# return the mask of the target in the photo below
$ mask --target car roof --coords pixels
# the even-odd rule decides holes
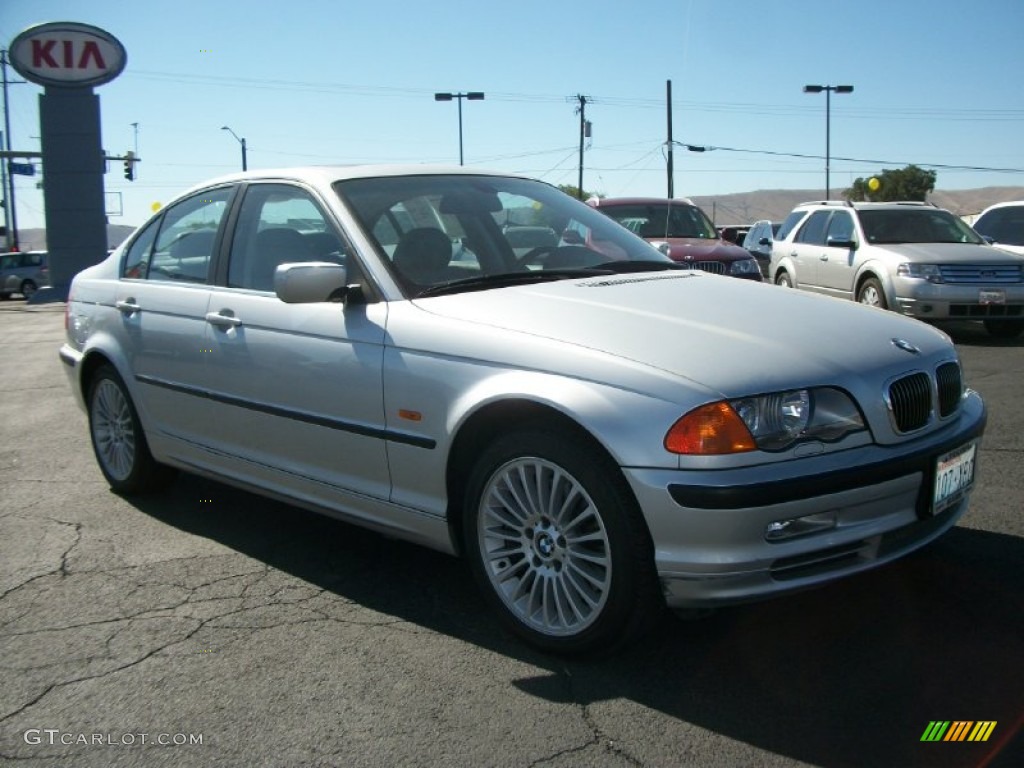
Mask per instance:
[[[586,202],[594,207],[600,207],[616,205],[683,205],[694,206],[693,201],[687,198],[668,198],[646,197],[620,197],[616,198],[590,198]]]
[[[801,210],[815,208],[825,209],[830,208],[843,208],[861,211],[872,210],[903,210],[917,208],[931,210],[945,210],[931,202],[911,201],[865,202],[853,202],[845,200],[824,200],[820,201],[810,201],[798,204],[793,210]]]
[[[993,204],[984,209],[979,216],[989,211],[1000,208],[1013,207],[1024,207],[1024,200],[1018,200],[1016,201],[1006,201]]]
[[[516,174],[478,169],[467,169],[463,166],[412,164],[369,164],[367,165],[335,165],[287,167],[256,170],[234,173],[206,180],[185,191],[184,196],[197,190],[221,184],[243,181],[264,181],[283,180],[302,181],[315,184],[329,184],[337,181],[359,178],[373,178],[389,176],[434,175],[451,175],[513,177],[526,178]]]

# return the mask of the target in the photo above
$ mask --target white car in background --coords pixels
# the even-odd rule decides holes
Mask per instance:
[[[984,238],[1001,249],[1024,255],[1024,201],[1009,201],[995,204],[985,209],[975,220],[973,226]]]

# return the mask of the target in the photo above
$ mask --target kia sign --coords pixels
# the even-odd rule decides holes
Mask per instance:
[[[124,46],[111,34],[94,26],[72,22],[53,22],[30,27],[17,36],[10,45],[10,58],[14,69],[29,81],[42,85],[72,88],[97,86],[111,81],[123,71],[127,58]]]

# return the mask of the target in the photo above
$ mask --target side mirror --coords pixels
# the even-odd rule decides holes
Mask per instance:
[[[275,293],[281,301],[291,304],[326,302],[343,298],[348,291],[346,268],[340,264],[325,262],[298,262],[281,264],[275,269],[274,280]]]
[[[858,248],[858,244],[856,240],[850,238],[828,237],[826,243],[827,246],[832,247],[845,248],[854,250]]]
[[[772,244],[772,240],[767,237],[762,237],[758,242],[759,245],[764,246],[768,246]]]
[[[983,240],[985,240],[988,244],[993,245],[996,241],[994,237],[987,235],[982,235]]]
[[[580,233],[576,230],[568,229],[563,232],[561,239],[563,244],[568,245],[584,245],[584,240]]]

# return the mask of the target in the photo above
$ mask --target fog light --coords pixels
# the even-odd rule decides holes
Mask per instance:
[[[802,517],[772,522],[766,527],[765,536],[766,541],[780,541],[833,529],[837,524],[837,513],[833,511],[818,513]]]

